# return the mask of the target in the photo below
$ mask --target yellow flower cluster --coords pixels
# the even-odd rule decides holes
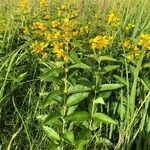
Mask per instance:
[[[142,34],[139,40],[138,45],[143,47],[144,49],[149,50],[150,50],[150,34]]]
[[[81,27],[80,30],[80,34],[82,35],[89,32],[89,27],[87,26],[83,27]]]
[[[21,0],[21,4],[20,2],[21,6],[21,7],[24,11],[28,11],[29,7],[29,0]]]
[[[40,0],[40,6],[43,7],[47,5],[47,0]]]
[[[108,18],[108,22],[111,26],[116,27],[118,27],[120,23],[120,18],[114,13],[110,13],[112,14],[109,14]]]
[[[134,24],[130,23],[129,22],[125,28],[125,32],[126,30],[127,32],[134,28],[136,26]]]
[[[56,42],[53,44],[54,50],[54,51],[56,54],[58,58],[63,58],[66,63],[68,60],[68,56],[65,54],[64,49],[64,44],[61,42]]]
[[[24,35],[25,34],[29,34],[29,29],[26,25],[23,30]]]
[[[92,49],[101,49],[107,47],[110,42],[111,41],[113,37],[111,36],[103,36],[97,35],[99,36],[94,37],[96,38],[90,39],[89,43],[90,42],[92,46],[91,45]]]
[[[131,40],[127,39],[128,40],[125,40],[123,44],[124,48],[128,49],[132,50],[130,49],[134,50],[134,53],[139,54],[141,53],[140,49],[136,46],[133,44]]]
[[[36,40],[35,42],[31,44],[31,48],[33,53],[40,54],[44,54],[45,44],[44,42],[38,43]]]
[[[47,25],[41,22],[35,22],[34,24],[33,22],[33,26],[32,29],[36,29],[44,31],[47,30]]]
[[[52,27],[55,28],[61,27],[60,26],[60,22],[56,20],[52,21]]]
[[[125,40],[123,44],[124,48],[131,49],[133,46],[131,40]]]

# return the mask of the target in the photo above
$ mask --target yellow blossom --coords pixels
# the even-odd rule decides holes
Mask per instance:
[[[42,7],[46,6],[47,2],[47,0],[40,0],[40,6]]]
[[[56,20],[52,21],[52,27],[54,28],[58,28],[60,26],[60,22]]]
[[[28,11],[29,7],[29,0],[21,0],[21,7],[24,11]]]
[[[86,27],[81,27],[80,30],[80,34],[88,33],[89,31],[89,30],[88,26],[84,26]]]
[[[138,45],[143,47],[144,49],[149,50],[150,50],[150,34],[142,34],[139,40]]]
[[[50,42],[53,38],[52,34],[48,33],[47,32],[46,37],[48,42]]]
[[[23,30],[24,35],[25,34],[29,34],[29,29],[26,25]]]
[[[123,44],[124,48],[131,49],[133,47],[131,41],[129,40],[125,40]]]
[[[38,43],[36,40],[35,42],[31,44],[32,53],[33,52],[37,54],[43,54],[44,53],[45,43],[44,42]]]
[[[92,49],[101,49],[106,47],[110,42],[111,39],[112,41],[112,37],[110,36],[101,36],[99,35],[89,41],[92,45]]]
[[[53,36],[54,39],[58,39],[61,38],[61,32],[59,31],[57,31]]]
[[[135,27],[135,25],[131,23],[128,23],[126,27],[125,26],[125,31],[129,31]]]
[[[43,31],[47,30],[47,25],[41,22],[37,22],[33,23],[33,29],[38,29]]]
[[[108,17],[108,23],[113,26],[115,27],[119,26],[120,22],[120,18],[114,13],[111,13]]]

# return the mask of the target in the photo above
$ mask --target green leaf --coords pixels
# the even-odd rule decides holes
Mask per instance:
[[[90,117],[89,113],[88,113],[84,111],[77,111],[67,116],[66,119],[68,121],[85,121],[89,119]]]
[[[97,60],[102,61],[118,61],[112,57],[108,56],[101,56],[97,58],[99,59]]]
[[[70,53],[70,57],[74,60],[75,63],[81,63],[80,59],[78,57],[77,53],[75,51],[71,51]]]
[[[106,91],[111,90],[115,90],[120,88],[124,86],[120,84],[104,84],[100,86],[100,91]]]
[[[91,67],[83,63],[80,63],[73,65],[68,68],[76,68],[87,69],[91,69]]]
[[[127,82],[125,78],[117,76],[118,75],[113,75],[115,78],[116,79],[124,85],[127,85]]]
[[[43,72],[41,77],[41,81],[51,81],[56,80],[57,81],[58,80],[59,82],[58,76],[59,78],[60,73],[64,72],[63,71],[62,68],[56,68],[52,69],[46,68],[47,69],[43,69],[42,72]]]
[[[150,63],[145,63],[143,66],[143,68],[150,68]]]
[[[87,92],[82,92],[84,93],[80,93],[74,94],[69,97],[68,96],[67,103],[68,107],[69,106],[78,104],[79,103],[85,99],[87,96],[88,98],[89,93]]]
[[[64,139],[65,139],[71,143],[73,146],[74,144],[74,135],[73,131],[68,131],[64,133]]]
[[[78,106],[79,105],[76,105],[68,107],[67,115],[69,115],[73,113],[76,109]]]
[[[68,88],[68,93],[78,93],[85,92],[90,90],[92,89],[86,86],[82,85],[77,84],[79,85],[71,86]]]
[[[101,144],[109,146],[112,146],[113,144],[109,139],[102,137],[98,137],[97,135],[96,139],[96,143],[99,144]]]
[[[57,133],[51,128],[47,126],[43,126],[43,129],[49,138],[56,141],[60,141],[60,138],[58,133]]]
[[[97,121],[103,122],[104,123],[115,124],[116,125],[117,124],[116,121],[115,121],[110,117],[107,115],[103,113],[97,113],[93,114],[92,118]]]
[[[94,100],[94,104],[103,104],[104,106],[105,103],[102,97],[98,97],[98,98]]]
[[[55,112],[56,113],[53,113],[47,116],[44,121],[43,123],[47,125],[54,126],[60,126],[61,125],[61,121],[58,119],[61,117],[59,113]]]
[[[51,105],[52,101],[59,102],[59,104],[62,100],[62,96],[60,96],[64,93],[62,91],[58,90],[54,91],[51,91],[46,97],[42,105],[42,108],[47,106],[50,105]]]
[[[118,69],[120,66],[121,65],[110,65],[105,67],[104,68],[102,75],[103,73],[103,75],[111,71]]]
[[[87,144],[87,140],[84,140],[80,139],[82,140],[77,140],[76,143],[76,150],[83,150],[85,145]]]

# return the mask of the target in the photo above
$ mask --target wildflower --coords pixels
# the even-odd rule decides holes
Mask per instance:
[[[33,29],[38,29],[43,31],[47,30],[47,28],[46,24],[45,24],[41,22],[35,22],[37,23],[33,23]]]
[[[47,32],[46,37],[48,42],[50,42],[53,38],[52,34],[48,33]]]
[[[150,34],[142,34],[139,40],[138,45],[141,46],[147,50],[150,50]]]
[[[108,17],[108,23],[113,26],[115,27],[119,26],[120,22],[119,24],[120,19],[115,13],[111,13]]]
[[[112,41],[112,37],[110,36],[101,36],[99,35],[89,41],[92,45],[92,49],[100,49],[105,48],[109,43],[111,39]]]
[[[81,27],[80,30],[80,34],[83,35],[84,33],[88,33],[89,31],[89,30],[88,26],[84,26],[86,27]]]
[[[61,42],[55,42],[53,45],[54,49],[54,53],[56,53],[56,56],[59,58],[63,58],[63,59],[66,63],[68,61],[68,57],[65,53],[63,49],[64,48],[64,44]]]
[[[129,60],[133,62],[134,60],[134,54],[128,54],[127,56],[128,60]]]
[[[25,11],[27,11],[29,8],[29,1],[27,0],[21,0],[21,8]]]
[[[64,56],[63,45],[63,43],[61,42],[58,42],[54,43],[54,51],[56,54],[58,58],[60,58]]]
[[[29,29],[26,25],[23,30],[24,35],[25,34],[29,34]]]
[[[61,38],[61,32],[59,31],[57,31],[53,36],[54,39],[58,39]]]
[[[124,48],[131,49],[133,47],[131,41],[129,40],[125,40],[123,44]]]
[[[131,23],[128,23],[126,27],[125,26],[125,31],[129,31],[135,27],[135,25]]]
[[[45,43],[44,42],[38,43],[36,40],[35,42],[31,44],[32,53],[33,52],[37,54],[43,54],[44,52],[45,47]]]
[[[54,28],[58,28],[60,26],[60,22],[56,20],[52,21],[52,27]]]
[[[40,6],[42,7],[46,6],[47,2],[47,0],[40,0]]]

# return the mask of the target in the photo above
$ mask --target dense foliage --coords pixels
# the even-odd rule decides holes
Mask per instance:
[[[150,62],[150,17],[149,8],[150,4],[148,0],[126,1],[120,0],[116,1],[74,0],[41,0],[37,1],[23,0],[18,1],[16,0],[4,1],[0,0],[1,5],[0,8],[0,126],[1,130],[0,135],[0,147],[2,150],[7,149],[20,150],[24,149],[39,150],[81,150],[85,150],[130,149],[148,150],[150,147]]]

